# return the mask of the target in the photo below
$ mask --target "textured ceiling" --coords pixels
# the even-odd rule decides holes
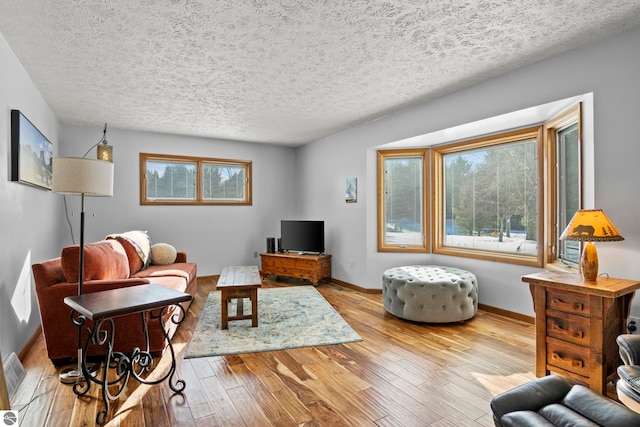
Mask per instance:
[[[420,0],[347,0],[101,0],[1,0],[0,5],[0,31],[58,118],[65,123],[99,125],[107,121],[110,127],[290,145],[298,145],[405,108],[567,50],[640,25],[640,0]]]

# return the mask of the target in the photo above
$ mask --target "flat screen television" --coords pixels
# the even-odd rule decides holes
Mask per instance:
[[[324,221],[302,220],[281,220],[281,235],[280,250],[286,252],[320,253],[324,253],[325,249],[324,244]]]

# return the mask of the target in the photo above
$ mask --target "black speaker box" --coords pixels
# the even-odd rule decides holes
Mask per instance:
[[[276,249],[275,237],[268,237],[266,240],[267,249],[267,253],[275,253]]]

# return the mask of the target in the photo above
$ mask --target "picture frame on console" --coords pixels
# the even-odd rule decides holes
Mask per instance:
[[[11,110],[11,181],[20,182],[32,186],[46,190],[51,190],[52,186],[53,168],[52,162],[53,156],[53,145],[27,118],[20,110]]]

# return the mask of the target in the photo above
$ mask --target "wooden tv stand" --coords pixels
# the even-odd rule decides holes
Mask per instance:
[[[311,281],[314,286],[317,286],[320,281],[331,279],[331,255],[312,255],[293,253],[261,253],[262,268],[261,271],[263,275],[267,275],[272,274],[282,276],[304,279]]]

